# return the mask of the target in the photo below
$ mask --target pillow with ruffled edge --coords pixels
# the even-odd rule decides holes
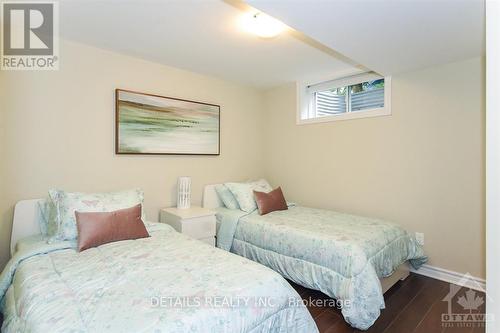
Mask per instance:
[[[141,217],[144,222],[146,219],[143,207],[144,195],[142,190],[138,189],[124,191],[105,193],[93,193],[67,192],[60,190],[50,190],[49,195],[53,202],[56,208],[57,234],[51,239],[64,240],[75,240],[77,237],[77,229],[75,211],[84,212],[108,212],[131,207],[141,203]]]
[[[224,183],[227,187],[235,197],[238,203],[241,210],[248,213],[252,212],[257,209],[257,205],[255,200],[253,190],[267,193],[273,190],[269,183],[264,179],[259,179],[261,180],[245,183]]]
[[[240,209],[238,202],[230,190],[223,184],[219,184],[215,186],[215,190],[217,194],[221,200],[224,204],[226,208],[231,209]]]

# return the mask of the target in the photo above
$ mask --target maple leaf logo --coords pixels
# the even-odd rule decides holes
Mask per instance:
[[[469,290],[465,292],[465,297],[463,296],[459,297],[457,303],[461,305],[462,306],[464,310],[468,310],[472,313],[472,310],[477,310],[480,306],[484,304],[484,298],[480,296],[476,296],[476,292],[470,289]]]

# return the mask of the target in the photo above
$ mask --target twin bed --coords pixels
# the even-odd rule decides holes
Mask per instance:
[[[416,241],[415,237],[396,224],[372,218],[361,217],[327,210],[308,208],[290,204],[287,210],[276,211],[261,216],[257,210],[247,213],[237,209],[226,209],[215,191],[215,185],[205,186],[203,206],[217,211],[217,246],[267,266],[293,282],[311,289],[319,290],[334,298],[342,304],[342,313],[346,321],[356,328],[366,329],[372,325],[384,307],[383,293],[399,280],[406,278],[409,273],[409,264],[418,269],[427,260],[422,248]]]
[[[4,318],[2,332],[243,332],[318,332],[315,323],[295,290],[281,276],[270,269],[249,260],[182,235],[167,225],[156,223],[145,223],[151,237],[110,243],[81,252],[75,250],[75,241],[57,241],[49,244],[40,238],[38,224],[37,199],[17,203],[13,225],[12,242],[13,256],[0,276],[0,296]]]
[[[217,211],[217,249],[178,233],[166,224],[144,223],[151,237],[110,243],[81,252],[75,251],[75,241],[58,241],[47,243],[39,234],[37,200],[20,201],[15,210],[11,245],[13,256],[0,276],[0,298],[4,321],[2,332],[28,331],[33,332],[121,332],[125,331],[144,332],[317,332],[317,327],[300,297],[284,278],[309,288],[319,290],[341,302],[344,319],[356,328],[366,329],[372,325],[384,307],[383,293],[399,280],[408,277],[410,264],[417,268],[427,260],[415,238],[397,225],[384,221],[288,204],[288,209],[261,215],[256,211],[249,213],[224,207],[212,184],[204,188],[203,206]]]

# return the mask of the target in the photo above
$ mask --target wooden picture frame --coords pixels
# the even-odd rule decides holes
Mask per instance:
[[[122,89],[115,89],[115,153],[127,155],[211,155],[216,156],[220,155],[220,106],[213,104],[163,96]]]

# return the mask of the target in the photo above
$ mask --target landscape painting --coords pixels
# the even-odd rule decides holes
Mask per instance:
[[[155,154],[220,155],[220,106],[216,105],[172,98],[117,89],[116,94],[116,154]]]

